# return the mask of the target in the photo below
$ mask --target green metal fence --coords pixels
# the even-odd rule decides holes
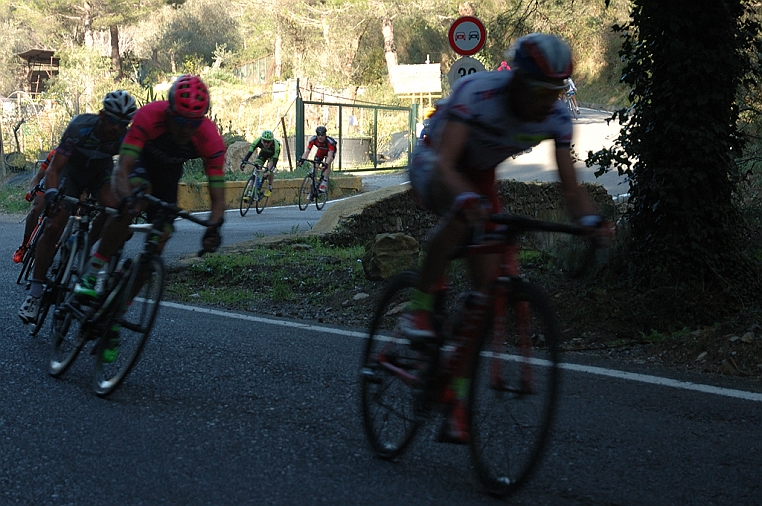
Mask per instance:
[[[304,100],[299,95],[296,99],[296,135],[291,146],[294,146],[294,158],[304,153],[307,140],[314,134],[314,128],[319,125],[326,126],[329,136],[336,138],[338,146],[333,170],[370,171],[397,170],[406,169],[414,145],[416,128],[417,106],[405,107],[374,104],[340,103]]]

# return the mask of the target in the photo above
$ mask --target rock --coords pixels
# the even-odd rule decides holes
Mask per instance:
[[[243,158],[249,149],[251,144],[249,142],[237,141],[228,146],[226,151],[224,168],[226,173],[237,171],[239,171],[240,162]],[[247,166],[250,168],[245,168],[244,172],[251,173],[251,166]]]
[[[704,351],[697,356],[696,361],[700,361],[705,360],[708,354],[706,351]]]
[[[755,334],[752,332],[747,332],[740,338],[742,342],[746,343],[750,343],[754,340]]]
[[[722,362],[719,368],[719,373],[727,375],[737,375],[739,372],[738,368],[732,358],[728,358]]]
[[[369,294],[362,292],[360,292],[353,296],[353,300],[358,301],[366,298],[369,297]]]
[[[735,335],[729,338],[730,342],[734,342],[740,339],[739,336]]]
[[[419,253],[419,242],[411,236],[403,233],[384,233],[378,235],[366,244],[365,254],[362,259],[362,263],[366,278],[372,280],[385,280],[402,270],[416,264]]]

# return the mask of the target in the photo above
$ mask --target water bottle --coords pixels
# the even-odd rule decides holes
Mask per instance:
[[[95,291],[100,295],[106,292],[108,277],[108,272],[104,267],[97,273],[95,287]]]

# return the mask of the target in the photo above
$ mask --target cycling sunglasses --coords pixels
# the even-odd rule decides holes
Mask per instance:
[[[195,119],[187,118],[178,115],[172,114],[171,117],[172,121],[177,125],[182,128],[190,127],[194,129],[199,127],[204,119],[202,118]]]
[[[117,125],[122,128],[126,128],[129,124],[131,120],[127,119],[121,118],[108,112],[104,111],[104,115],[109,121],[110,125]]]

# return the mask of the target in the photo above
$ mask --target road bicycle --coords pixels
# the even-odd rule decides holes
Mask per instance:
[[[492,287],[493,313],[484,322],[478,342],[470,343],[471,350],[466,352],[470,382],[467,401],[470,454],[477,483],[490,495],[505,497],[515,492],[526,482],[537,465],[548,438],[557,400],[559,375],[558,367],[560,331],[557,317],[547,296],[542,289],[520,276],[518,259],[520,238],[526,233],[539,231],[581,235],[586,231],[581,227],[508,214],[496,214],[489,221],[503,226],[484,236],[484,240],[464,247],[457,255],[462,257],[498,253],[502,256],[500,272]],[[405,450],[422,424],[434,414],[447,416],[446,388],[455,355],[451,337],[453,323],[466,316],[462,303],[454,303],[448,283],[444,279],[435,296],[434,326],[438,338],[420,342],[407,340],[398,330],[398,321],[419,281],[418,272],[404,271],[391,279],[376,308],[365,345],[360,372],[361,406],[365,432],[372,449],[379,458],[392,460]]]
[[[115,391],[124,380],[137,362],[155,321],[164,289],[165,267],[159,250],[162,224],[180,217],[203,226],[209,226],[208,222],[148,194],[140,192],[136,197],[148,201],[150,209],[160,217],[152,223],[130,224],[130,231],[143,235],[142,248],[131,258],[122,259],[122,251],[115,254],[98,277],[104,288],[101,297],[93,301],[83,299],[72,292],[55,308],[52,329],[52,352],[49,364],[49,373],[54,377],[60,377],[70,366],[88,342],[95,341],[90,353],[95,357],[93,389],[98,396],[104,397]],[[118,327],[118,352],[113,362],[106,361],[103,352],[111,346],[115,327]]]
[[[564,93],[564,100],[568,108],[573,119],[579,119],[579,114],[578,109],[574,105],[573,101],[571,99],[573,93],[568,91]]]
[[[67,292],[71,290],[78,275],[82,270],[85,264],[90,243],[90,223],[99,212],[115,212],[115,210],[98,205],[94,199],[89,199],[82,201],[74,197],[64,196],[59,198],[73,206],[66,225],[59,239],[54,246],[55,256],[50,268],[46,274],[43,293],[41,297],[39,310],[36,319],[30,323],[30,336],[36,336],[39,332],[51,307],[57,305]]]
[[[300,187],[298,198],[298,205],[300,210],[305,210],[308,206],[310,202],[314,200],[317,210],[322,210],[328,198],[328,189],[325,191],[320,191],[320,186],[325,180],[324,172],[328,165],[321,161],[306,159],[303,161],[312,165],[308,173],[304,178]],[[317,167],[320,167],[320,177],[315,176]]]
[[[33,271],[34,263],[36,255],[36,246],[39,238],[46,225],[47,219],[46,213],[42,212],[38,218],[36,225],[25,245],[24,253],[21,262],[21,270],[17,279],[17,284],[28,281],[29,277]],[[39,183],[35,188],[28,193],[26,200],[33,201],[37,193],[44,192]]]
[[[243,164],[254,166],[253,170],[245,186],[241,195],[239,207],[241,217],[245,216],[254,203],[257,214],[261,214],[267,203],[268,197],[263,194],[262,185],[269,171],[265,169],[259,164],[247,161]]]

